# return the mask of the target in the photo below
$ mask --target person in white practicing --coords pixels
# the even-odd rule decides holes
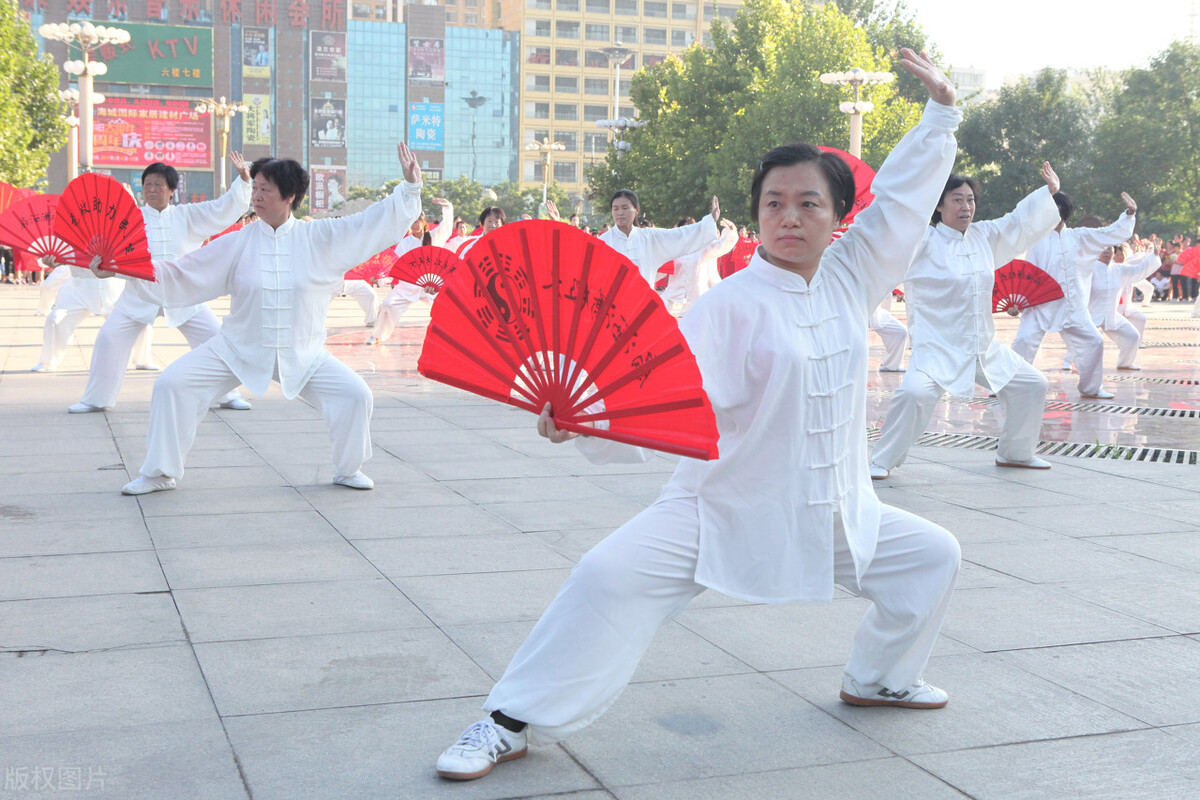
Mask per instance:
[[[711,462],[684,458],[657,501],[585,554],[483,705],[490,716],[470,726],[436,761],[439,776],[462,780],[479,778],[499,763],[526,756],[527,745],[552,743],[589,725],[615,703],[660,625],[708,587],[750,602],[831,601],[836,584],[872,601],[856,631],[839,698],[851,705],[933,709],[947,705],[949,695],[921,678],[959,574],[960,547],[948,531],[913,514],[879,503],[868,480],[865,417],[868,314],[904,275],[957,152],[953,132],[961,119],[953,85],[927,59],[905,49],[902,61],[931,91],[921,122],[898,144],[873,180],[874,201],[841,238],[831,244],[832,233],[854,201],[854,177],[843,161],[810,145],[787,145],[766,153],[752,179],[750,212],[761,226],[762,243],[748,266],[699,298],[680,326],[694,353],[717,418],[720,458]],[[591,460],[647,460],[648,451],[586,436],[575,442]],[[555,428],[548,404],[537,422],[539,433],[556,443],[576,436]]]
[[[345,270],[387,247],[420,213],[421,170],[417,159],[403,142],[397,147],[405,178],[389,197],[352,216],[303,222],[292,216],[309,187],[309,174],[293,159],[260,158],[251,165],[252,201],[259,220],[176,261],[156,263],[156,272],[167,307],[192,305],[226,294],[231,296],[230,312],[216,337],[180,357],[163,372],[154,385],[147,438],[147,455],[139,476],[124,487],[122,493],[136,495],[172,489],[184,473],[184,461],[211,400],[241,383],[259,396],[276,380],[288,400],[300,395],[319,409],[330,428],[334,459],[334,483],[357,489],[371,489],[374,482],[360,470],[372,452],[369,425],[374,398],[362,378],[326,351],[324,322],[331,295],[341,284]]]
[[[37,308],[34,312],[36,316],[44,316],[52,309],[59,291],[69,280],[71,275],[70,268],[66,265],[54,265],[39,286],[39,300]],[[47,261],[52,262],[52,258]]]
[[[123,383],[125,368],[136,340],[148,330],[161,314],[169,326],[178,328],[193,349],[217,334],[221,323],[206,304],[164,309],[155,283],[139,280],[126,282],[125,288],[99,332],[94,346],[87,385],[79,402],[67,408],[70,413],[86,413],[106,410],[115,406]],[[226,229],[246,213],[250,200],[250,168],[238,152],[231,152],[230,157],[238,176],[223,197],[207,202],[176,205],[171,203],[178,185],[179,176],[175,168],[161,162],[151,163],[142,173],[143,194],[147,203],[141,207],[151,256],[157,262],[177,259],[201,247],[208,238]],[[215,401],[222,409],[249,410],[250,405],[235,389]]]
[[[1045,333],[1059,331],[1069,350],[1076,355],[1079,378],[1078,390],[1084,398],[1110,399],[1115,396],[1102,388],[1102,366],[1103,340],[1091,319],[1088,310],[1093,265],[1102,250],[1125,241],[1132,235],[1136,222],[1137,205],[1127,193],[1120,194],[1126,210],[1108,227],[1089,226],[1084,219],[1079,227],[1069,229],[1065,226],[1075,209],[1069,194],[1059,191],[1054,196],[1061,220],[1053,231],[1030,248],[1025,259],[1051,276],[1063,288],[1063,298],[1023,310],[1012,350],[1033,365]]]
[[[1139,331],[1118,309],[1121,296],[1137,282],[1160,268],[1162,260],[1151,250],[1143,251],[1134,256],[1127,245],[1123,244],[1114,252],[1114,248],[1106,248],[1094,263],[1091,287],[1090,314],[1096,326],[1118,345],[1117,370],[1141,370],[1135,362],[1141,338]],[[1078,369],[1080,363],[1078,354],[1072,349],[1070,353]]]
[[[721,280],[718,269],[718,259],[733,250],[738,241],[737,230],[733,222],[723,218],[720,222],[722,232],[719,237],[711,241],[703,249],[674,258],[674,272],[669,276],[667,285],[662,295],[663,301],[675,316],[682,316],[702,294],[709,290]],[[686,218],[677,223],[676,228],[692,223],[691,218]]]
[[[653,287],[659,267],[669,261],[705,249],[711,241],[721,235],[719,202],[716,196],[712,198],[711,213],[694,224],[668,229],[649,227],[637,227],[635,223],[640,211],[640,203],[635,193],[627,189],[615,191],[610,203],[614,226],[597,237],[629,259],[638,269],[643,278]]]
[[[435,295],[414,284],[397,280],[395,287],[385,296],[378,310],[371,334],[364,343],[370,345],[384,343],[391,337],[400,318],[411,303],[421,300],[431,303]],[[421,246],[431,246],[445,247],[453,231],[453,206],[447,199],[436,197],[430,201],[442,208],[442,218],[436,227],[430,228],[423,213],[412,225],[408,233],[396,245],[394,251],[398,258]]]
[[[869,317],[868,329],[879,335],[884,345],[884,354],[880,361],[879,372],[904,372],[902,365],[903,356],[908,337],[908,329],[889,313],[894,295],[890,291]]]

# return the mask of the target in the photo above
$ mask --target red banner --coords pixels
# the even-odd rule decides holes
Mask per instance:
[[[194,112],[190,101],[159,98],[115,97],[109,95],[103,104],[96,107],[93,144],[95,165],[106,167],[142,167],[159,160],[178,169],[213,169],[211,122],[210,115]]]

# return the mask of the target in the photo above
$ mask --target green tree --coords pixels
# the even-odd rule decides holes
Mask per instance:
[[[62,148],[66,142],[68,133],[59,98],[57,69],[48,55],[38,56],[38,47],[28,19],[19,9],[15,0],[0,0],[0,75],[5,76],[0,82],[0,179],[16,186],[30,188],[43,181],[51,154]]]
[[[886,69],[891,64],[850,17],[833,4],[810,4],[801,0],[748,0],[729,25],[718,20],[712,27],[713,47],[694,47],[634,76],[630,96],[647,126],[626,133],[633,149],[621,156],[615,150],[588,172],[592,193],[601,202],[619,188],[633,188],[640,196],[644,212],[659,225],[671,225],[678,217],[706,214],[712,194],[720,196],[726,215],[741,222],[749,218],[747,202],[752,174],[762,154],[772,146],[800,141],[846,147],[849,121],[837,108],[848,96],[844,88],[822,85],[817,78],[822,72],[856,66],[870,71]],[[896,142],[919,119],[920,105],[900,97],[894,85],[866,87],[862,98],[874,102],[876,109],[863,118],[863,160],[877,167]]]
[[[520,219],[525,213],[537,218],[540,211],[542,192],[540,187],[523,187],[514,181],[508,181],[490,187],[498,198],[488,204],[498,206],[504,210],[507,219],[511,222]],[[547,199],[554,202],[564,216],[568,216],[573,210],[569,194],[555,181],[547,187]]]
[[[467,220],[472,229],[475,225],[479,214],[485,205],[484,194],[486,190],[482,185],[464,175],[454,179],[444,179],[438,183],[432,184],[428,193],[429,197],[425,199],[427,214],[440,215],[440,210],[430,211],[434,208],[429,201],[434,196],[444,197],[453,204],[455,215]]]
[[[896,75],[896,86],[900,96],[923,105],[929,95],[920,81],[900,66],[900,49],[906,47],[916,52],[927,52],[935,62],[941,64],[940,54],[903,0],[836,0],[837,7],[865,30],[871,43],[882,50],[889,63],[887,69]]]

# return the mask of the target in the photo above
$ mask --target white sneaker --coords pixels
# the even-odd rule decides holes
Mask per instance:
[[[925,683],[920,679],[905,689],[898,691],[891,691],[880,684],[860,685],[847,674],[844,678],[840,698],[845,703],[857,706],[891,706],[916,709],[933,709],[945,707],[948,702],[948,693],[943,690]]]
[[[74,414],[78,414],[104,411],[104,407],[98,407],[81,401],[73,405],[68,408],[68,413]]]
[[[890,470],[871,464],[869,467],[870,477],[874,480],[882,480],[888,478],[890,474]]]
[[[486,719],[469,726],[454,744],[443,752],[437,759],[437,772],[439,776],[454,780],[471,780],[479,778],[490,772],[496,764],[521,758],[528,753],[526,730],[515,733],[495,724],[491,719]]]
[[[1092,394],[1080,393],[1081,398],[1098,399],[1106,400],[1115,398],[1115,394],[1102,389],[1101,389]]]
[[[1005,467],[1023,468],[1045,470],[1051,469],[1052,465],[1050,462],[1035,456],[1031,460],[1026,462],[1008,461],[1003,461],[998,458],[995,461],[996,466]]]
[[[372,336],[365,340],[364,344],[369,345],[373,345],[377,343],[377,341],[375,337]]]
[[[176,488],[176,479],[161,474],[160,476],[141,476],[125,485],[122,490],[123,495],[140,495],[154,492],[172,490]]]
[[[248,401],[241,397],[237,396],[227,401],[220,403],[218,407],[225,409],[244,411],[251,410],[252,406]]]
[[[1122,366],[1118,365],[1117,368],[1118,370],[1129,371],[1140,371],[1141,367],[1135,364],[1134,365]]]
[[[360,471],[351,476],[334,476],[333,483],[351,488],[362,490],[374,489],[374,481]]]
[[[152,364],[139,364],[135,365],[135,370],[146,371],[161,371],[161,367],[159,365],[151,363]]]
[[[55,371],[56,369],[55,365],[46,366],[41,363],[38,363],[29,370],[32,372],[42,372]]]

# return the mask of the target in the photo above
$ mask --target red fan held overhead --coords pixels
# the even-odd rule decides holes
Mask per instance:
[[[509,224],[486,235],[471,250],[434,305],[418,368],[424,376],[537,413],[549,402],[558,428],[701,459],[716,459],[718,435],[713,410],[703,389],[699,369],[675,321],[632,263],[598,239],[561,222],[532,220]]]
[[[436,246],[422,246],[413,249],[398,258],[388,274],[397,280],[416,285],[426,291],[435,294],[441,290],[463,262],[452,250]]]
[[[373,284],[377,281],[389,276],[389,272],[398,260],[393,247],[388,247],[370,258],[366,261],[347,271],[344,275],[344,280],[362,280]]]
[[[1019,311],[1062,298],[1064,294],[1058,282],[1045,272],[1028,261],[1017,259],[996,270],[993,291],[993,309],[994,313]]]
[[[860,159],[849,153],[832,147],[820,146],[820,150],[837,155],[850,167],[855,181],[855,199],[839,227],[834,232],[835,239],[841,236],[855,219],[856,215],[868,206],[874,200],[874,195],[871,191],[871,185],[877,172]]]
[[[59,196],[36,194],[13,204],[0,215],[0,243],[29,252],[37,258],[52,257],[58,262],[67,264],[71,259],[74,250],[64,241],[53,233],[53,221]]]
[[[100,255],[102,261],[100,268],[139,278],[154,281],[154,272],[145,232],[144,219],[131,194],[115,179],[96,173],[86,173],[72,180],[61,195],[55,216],[53,232],[76,250],[70,262],[86,268],[94,256]]]

